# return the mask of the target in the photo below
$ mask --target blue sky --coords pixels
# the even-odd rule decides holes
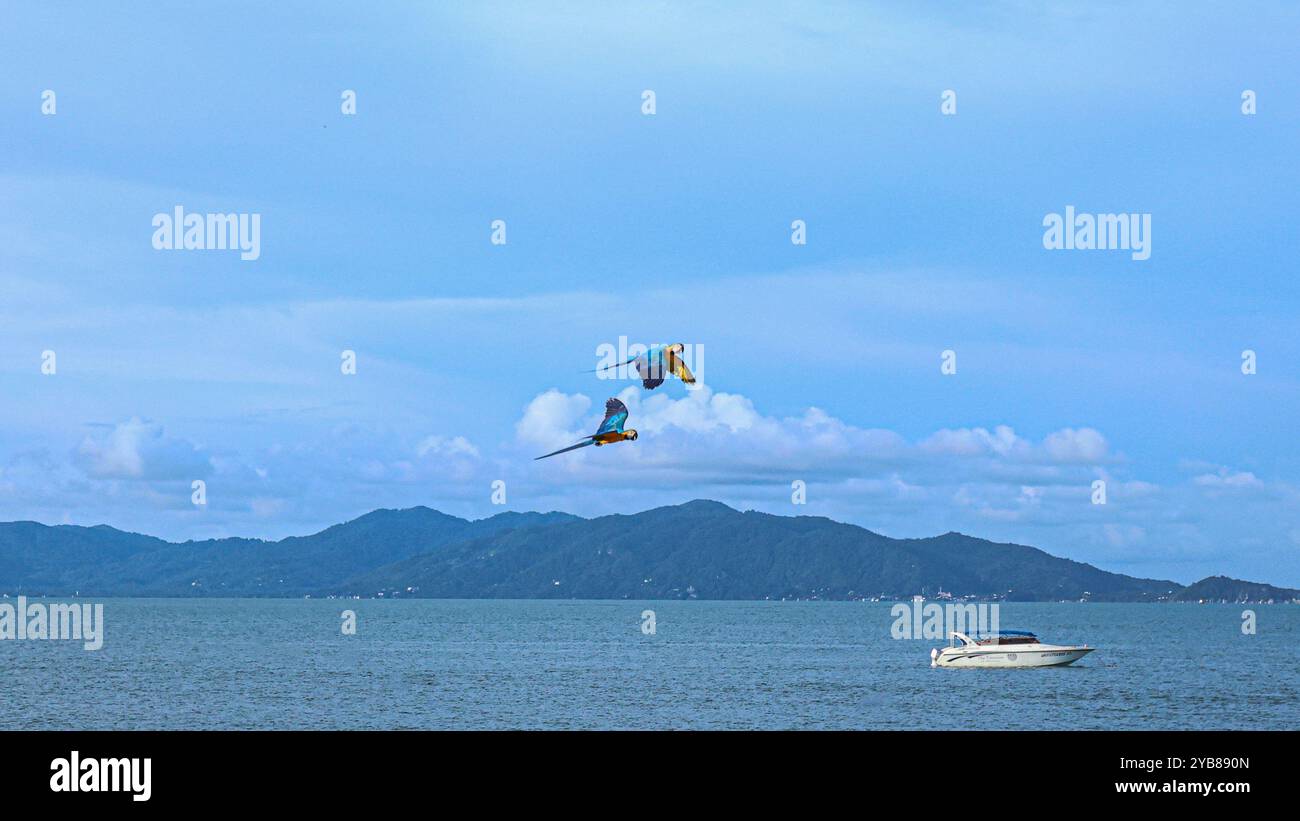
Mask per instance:
[[[103,9],[54,3],[7,8],[0,46],[0,518],[117,526],[174,538],[303,534],[375,508],[423,504],[472,518],[492,514],[491,482],[506,481],[508,509],[629,512],[703,496],[776,513],[826,515],[899,537],[958,531],[1026,544],[1124,572],[1190,581],[1215,572],[1300,587],[1300,446],[1293,431],[1300,398],[1294,144],[1300,117],[1295,6],[1148,4],[768,4],[740,16],[712,5],[375,4]],[[706,349],[701,392],[671,382],[651,393],[582,373],[620,335],[641,343],[683,341]],[[1070,205],[1087,212],[1152,214],[1152,258],[1138,262],[1122,251],[1044,251],[1042,219]],[[151,218],[180,204],[188,210],[261,214],[261,258],[220,251],[155,251]],[[535,463],[531,459],[594,429],[605,396],[627,400],[639,442]],[[208,505],[190,504],[193,478],[208,483]],[[357,375],[339,373],[342,350],[357,351]],[[940,352],[957,351],[958,373],[940,374]],[[807,221],[807,245],[789,242],[793,219]],[[507,245],[488,241],[494,219],[507,221]],[[1258,374],[1241,374],[1242,350],[1257,351]],[[939,113],[943,90],[957,92],[957,115]],[[1257,92],[1258,114],[1241,114],[1242,90]],[[340,113],[342,90],[356,90],[357,114]],[[1091,504],[1093,480],[1107,481],[1107,505]],[[807,482],[807,505],[791,504],[792,481]],[[57,352],[57,374],[40,373],[43,350]],[[43,90],[56,91],[57,114],[41,114]],[[656,114],[641,114],[643,90],[656,92]]]

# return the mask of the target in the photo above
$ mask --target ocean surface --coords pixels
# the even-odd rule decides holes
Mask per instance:
[[[1000,626],[1032,630],[1049,643],[1086,643],[1099,649],[1071,667],[1012,670],[953,670],[930,667],[929,650],[947,641],[891,639],[890,603],[813,602],[104,599],[104,647],[90,652],[74,641],[0,640],[5,687],[0,714],[3,729],[345,728],[740,729],[1151,729],[1300,728],[1300,605],[1002,604]],[[1257,634],[1242,635],[1242,611],[1256,612]],[[343,635],[341,612],[356,612],[357,634]],[[642,632],[642,611],[655,611],[655,634]]]

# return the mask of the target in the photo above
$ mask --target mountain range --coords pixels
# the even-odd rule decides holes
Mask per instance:
[[[637,513],[585,519],[565,513],[504,513],[472,522],[424,507],[375,511],[309,536],[270,541],[236,538],[173,543],[108,527],[48,526],[32,522],[0,523],[0,591],[11,595],[152,596],[378,596],[459,598],[812,599],[908,598],[916,594],[1024,601],[1280,601],[1300,599],[1300,591],[1214,576],[1187,587],[1172,581],[1136,578],[1051,555],[1034,547],[989,541],[953,532],[923,539],[893,539],[853,525],[818,517],[741,512],[717,502],[701,500]]]

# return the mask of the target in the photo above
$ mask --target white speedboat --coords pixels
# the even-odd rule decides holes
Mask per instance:
[[[1003,668],[1038,667],[1068,665],[1094,650],[1086,645],[1078,646],[1063,646],[1044,644],[1032,633],[1025,631],[1003,630],[985,637],[973,638],[961,632],[951,632],[949,647],[931,650],[932,666],[952,667]]]

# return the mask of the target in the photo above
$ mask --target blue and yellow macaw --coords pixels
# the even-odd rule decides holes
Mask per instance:
[[[623,362],[597,369],[601,371],[634,363],[645,389],[654,389],[665,381],[665,374],[674,374],[686,384],[695,384],[695,378],[684,362],[681,356],[684,350],[682,342],[669,345],[657,345],[648,349],[646,353]]]
[[[606,414],[597,432],[585,440],[573,445],[536,458],[538,460],[591,445],[600,446],[611,443],[627,440],[634,441],[639,437],[635,429],[623,430],[628,416],[628,409],[618,398],[609,398],[606,403]]]

